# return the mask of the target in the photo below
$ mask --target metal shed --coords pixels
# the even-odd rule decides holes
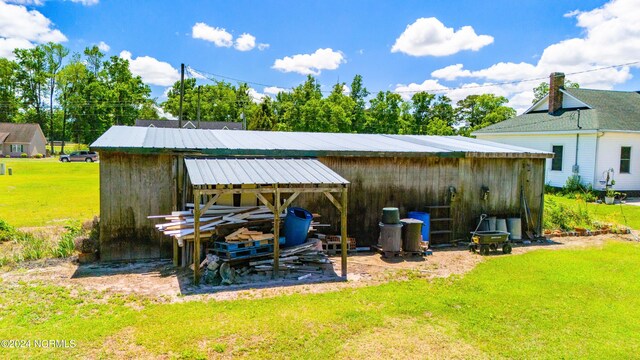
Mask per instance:
[[[169,129],[114,126],[91,145],[91,149],[100,152],[101,212],[100,234],[101,259],[108,260],[171,257],[172,249],[170,240],[154,231],[153,224],[145,216],[181,209],[193,195],[185,169],[185,158],[313,158],[349,181],[349,235],[356,237],[359,245],[370,245],[376,243],[380,208],[395,205],[404,213],[414,210],[426,210],[426,206],[448,206],[451,225],[450,237],[463,238],[482,212],[502,216],[520,215],[521,191],[525,195],[537,226],[541,227],[545,159],[552,157],[552,153],[468,138],[431,136],[276,132]],[[332,207],[327,208],[322,194],[298,199],[296,204],[322,213],[327,222],[337,224],[341,214]],[[490,195],[485,197],[482,189],[489,190]]]

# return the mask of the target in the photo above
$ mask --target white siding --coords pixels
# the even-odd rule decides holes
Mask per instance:
[[[547,159],[545,175],[545,182],[553,186],[560,187],[565,185],[567,178],[573,175],[573,168],[576,158],[576,134],[524,134],[520,135],[492,134],[478,134],[478,139],[493,141],[500,143],[525,147],[540,150],[551,151],[554,145],[563,145],[563,158],[562,171],[552,171],[551,168],[552,159]],[[579,174],[583,183],[593,185],[596,148],[596,138],[595,134],[581,134],[579,140],[579,149],[578,156]],[[637,150],[640,151],[640,143]]]
[[[614,178],[616,182],[614,188],[617,190],[640,190],[640,134],[632,133],[605,132],[599,139],[597,164],[595,178],[598,188],[603,188],[598,181],[606,179],[606,171],[612,167],[614,170]],[[620,158],[622,146],[631,146],[630,174],[620,174]]]

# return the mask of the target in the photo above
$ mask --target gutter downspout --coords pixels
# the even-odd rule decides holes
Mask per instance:
[[[579,172],[578,158],[579,150],[579,140],[580,136],[579,132],[577,133],[576,134],[576,142],[575,157],[575,161],[573,169],[573,174],[578,176]],[[577,126],[578,130],[581,130],[580,121],[580,109],[577,109]]]

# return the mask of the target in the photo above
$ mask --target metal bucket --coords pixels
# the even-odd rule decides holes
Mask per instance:
[[[397,252],[401,251],[402,239],[402,224],[389,224],[379,223],[380,230],[379,243],[383,251],[388,252]]]
[[[497,219],[496,222],[496,231],[507,232],[508,232],[507,224],[506,219]]]
[[[510,234],[510,240],[520,240],[522,239],[521,218],[508,218],[507,221],[507,230]]]
[[[488,224],[488,231],[496,231],[496,222],[497,220],[495,216],[492,216],[487,218]]]
[[[415,219],[408,218],[400,220],[403,224],[402,249],[408,252],[420,252],[421,250],[422,235],[421,233],[423,225],[423,221]]]
[[[427,242],[431,239],[429,238],[430,230],[430,214],[428,213],[423,212],[411,211],[412,212],[408,212],[408,217],[414,219],[420,220],[423,222],[422,231],[422,241]]]
[[[383,208],[382,221],[382,223],[387,224],[399,224],[400,222],[400,218],[399,209],[395,207],[385,207],[387,208]]]

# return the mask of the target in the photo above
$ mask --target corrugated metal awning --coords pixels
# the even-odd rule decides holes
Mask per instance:
[[[314,159],[184,159],[190,180],[193,186],[214,185],[242,185],[251,184],[262,185],[283,184],[306,185],[344,185],[349,183],[348,181],[319,161]]]

